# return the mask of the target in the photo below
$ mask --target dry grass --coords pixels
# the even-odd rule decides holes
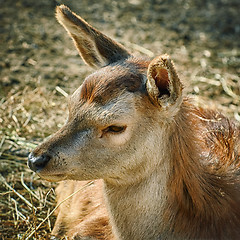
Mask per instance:
[[[60,96],[57,96],[55,91],[51,93],[47,92],[44,88],[40,87],[33,89],[29,87],[25,87],[21,89],[12,89],[4,99],[2,99],[0,106],[0,114],[1,128],[0,133],[1,137],[0,144],[0,162],[1,174],[0,176],[1,190],[0,212],[1,216],[1,239],[47,239],[48,235],[52,228],[54,220],[54,215],[48,216],[54,207],[54,202],[55,196],[53,186],[55,185],[41,180],[27,168],[26,161],[28,152],[32,150],[39,143],[37,139],[42,139],[51,133],[48,129],[58,129],[61,118],[56,122],[56,115],[52,113],[53,111],[64,116],[66,105],[61,104],[59,100]],[[39,224],[38,231],[35,230]],[[27,136],[27,139],[21,136]]]

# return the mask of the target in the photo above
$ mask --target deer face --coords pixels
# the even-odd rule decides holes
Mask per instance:
[[[41,145],[31,154],[29,165],[34,170],[42,177],[48,180],[56,180],[64,178],[81,180],[85,179],[102,178],[108,176],[117,176],[116,172],[120,165],[125,166],[129,163],[132,155],[134,155],[137,149],[141,148],[140,135],[142,135],[146,120],[140,116],[144,110],[141,104],[144,93],[144,77],[139,70],[134,69],[134,74],[130,73],[128,68],[132,67],[133,63],[125,63],[125,66],[113,65],[115,66],[108,66],[96,72],[88,77],[80,88],[78,88],[69,100],[69,116],[65,125],[47,141]],[[38,162],[37,158],[44,159]],[[31,163],[35,160],[37,164]]]
[[[58,181],[66,179],[84,180],[102,178],[117,181],[128,178],[130,175],[142,177],[151,164],[145,159],[150,159],[149,153],[154,153],[159,143],[159,135],[164,135],[164,131],[161,127],[165,120],[174,116],[181,103],[181,94],[182,86],[176,74],[170,59],[167,55],[155,59],[151,62],[133,57],[120,45],[96,30],[64,6],[57,7],[57,17],[72,37],[83,59],[91,66],[100,66],[99,70],[87,77],[81,86],[75,92],[69,100],[69,114],[67,122],[61,129],[33,151],[29,156],[29,167],[42,177],[50,181]]]

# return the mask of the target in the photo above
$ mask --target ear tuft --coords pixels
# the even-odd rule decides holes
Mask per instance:
[[[71,12],[69,8],[63,4],[61,5],[56,7],[56,14],[58,18],[58,15],[63,14],[65,15],[69,12]]]
[[[148,68],[147,77],[147,81],[146,85],[148,93],[151,99],[156,103],[162,107],[166,108],[180,102],[176,100],[181,99],[183,86],[179,79],[172,62],[169,56],[167,54],[154,58],[150,63]]]
[[[68,19],[73,17],[74,16],[74,12],[73,14],[72,11],[66,6],[62,4],[62,5],[56,7],[56,17],[59,23],[64,26],[64,22],[68,20]]]

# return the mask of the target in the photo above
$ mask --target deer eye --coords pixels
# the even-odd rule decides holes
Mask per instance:
[[[126,126],[117,126],[113,125],[108,127],[104,130],[107,132],[112,133],[122,133],[126,128]]]

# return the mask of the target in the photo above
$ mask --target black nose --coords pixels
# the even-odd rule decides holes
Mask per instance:
[[[31,152],[28,157],[28,164],[29,168],[35,172],[38,172],[42,170],[47,164],[51,158],[49,155],[45,154],[44,154],[40,156],[34,156],[33,152],[32,154]]]

